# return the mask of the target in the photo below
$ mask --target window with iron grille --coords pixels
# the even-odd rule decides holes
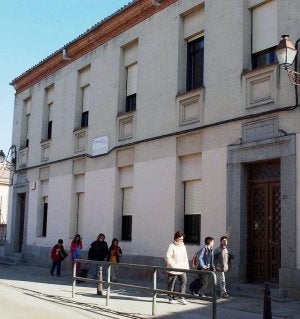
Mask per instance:
[[[204,36],[203,36],[187,42],[187,66],[186,87],[186,91],[190,91],[203,86],[204,63]]]

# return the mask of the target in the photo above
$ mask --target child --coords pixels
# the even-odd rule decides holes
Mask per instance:
[[[81,236],[78,234],[77,233],[71,243],[70,247],[70,251],[72,262],[72,270],[74,266],[74,260],[76,259],[80,259],[81,257],[81,251],[83,247]],[[78,262],[76,266],[76,276],[80,276],[81,272],[81,264]]]
[[[118,239],[116,238],[114,238],[108,252],[108,255],[107,260],[112,263],[119,263],[119,259],[122,255],[122,251],[120,247],[118,245]],[[117,267],[119,266],[112,266],[111,269],[111,274],[112,280],[113,282],[117,282]]]
[[[54,273],[55,267],[56,269],[56,273],[59,278],[61,275],[61,263],[62,261],[67,255],[66,251],[64,250],[63,241],[62,239],[59,239],[57,244],[53,246],[52,250],[51,251],[51,258],[53,262],[52,265],[52,267],[50,272],[53,277]]]

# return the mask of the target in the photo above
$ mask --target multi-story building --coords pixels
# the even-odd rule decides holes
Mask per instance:
[[[47,264],[49,257],[49,247],[60,237],[66,242],[78,232],[83,236],[86,250],[100,232],[105,233],[107,241],[118,236],[124,253],[123,262],[162,264],[167,246],[177,229],[184,230],[190,259],[207,234],[213,236],[217,242],[221,235],[227,234],[235,258],[230,280],[238,282],[261,282],[269,280],[283,287],[300,288],[300,174],[296,171],[300,164],[300,114],[294,86],[290,84],[286,72],[278,67],[274,52],[282,34],[288,34],[294,42],[299,36],[300,1],[232,0],[221,1],[213,0],[136,0],[96,25],[12,81],[16,91],[13,139],[18,151],[16,171],[13,177],[13,199],[9,237],[11,249],[21,251],[29,261]]]

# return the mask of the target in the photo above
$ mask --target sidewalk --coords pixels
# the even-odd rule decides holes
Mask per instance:
[[[135,291],[131,289],[115,287],[111,289],[111,296],[108,307],[106,307],[106,297],[97,295],[95,283],[84,283],[76,286],[76,297],[72,300],[72,280],[70,272],[62,277],[52,277],[49,273],[49,269],[25,265],[11,266],[0,265],[0,285],[10,286],[22,291],[26,294],[38,295],[41,299],[50,301],[49,308],[53,302],[76,307],[87,311],[100,312],[104,317],[111,318],[150,318],[152,311],[152,298],[148,293],[141,291]],[[212,302],[194,299],[189,299],[189,305],[183,305],[179,304],[173,305],[169,304],[165,295],[159,295],[156,306],[157,312],[156,318],[183,319],[183,318],[196,319],[212,319]],[[263,319],[263,300],[252,298],[234,296],[225,300],[218,300],[217,305],[217,319]],[[300,301],[282,298],[276,298],[276,300],[272,300],[272,307],[273,319],[287,318],[292,319],[300,319]],[[141,282],[135,282],[136,285],[141,285]],[[121,279],[120,282],[125,283]]]

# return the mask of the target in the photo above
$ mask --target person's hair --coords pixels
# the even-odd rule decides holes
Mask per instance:
[[[63,239],[59,239],[58,242],[58,244],[63,244]]]
[[[181,237],[184,237],[184,233],[178,230],[178,231],[175,232],[174,236],[174,240],[175,240]]]
[[[210,245],[211,243],[214,239],[215,238],[209,236],[205,238],[205,243],[206,245]]]
[[[118,239],[117,238],[113,238],[112,242],[112,246],[115,241],[116,241],[118,245]]]
[[[220,242],[222,242],[225,238],[227,240],[228,239],[227,236],[223,236],[220,238]]]
[[[79,243],[81,240],[81,236],[78,234],[76,234],[73,239],[73,242],[76,242],[76,238],[79,238]]]
[[[104,239],[105,239],[105,235],[102,233],[101,233],[97,236],[97,240],[98,239],[102,237]]]

